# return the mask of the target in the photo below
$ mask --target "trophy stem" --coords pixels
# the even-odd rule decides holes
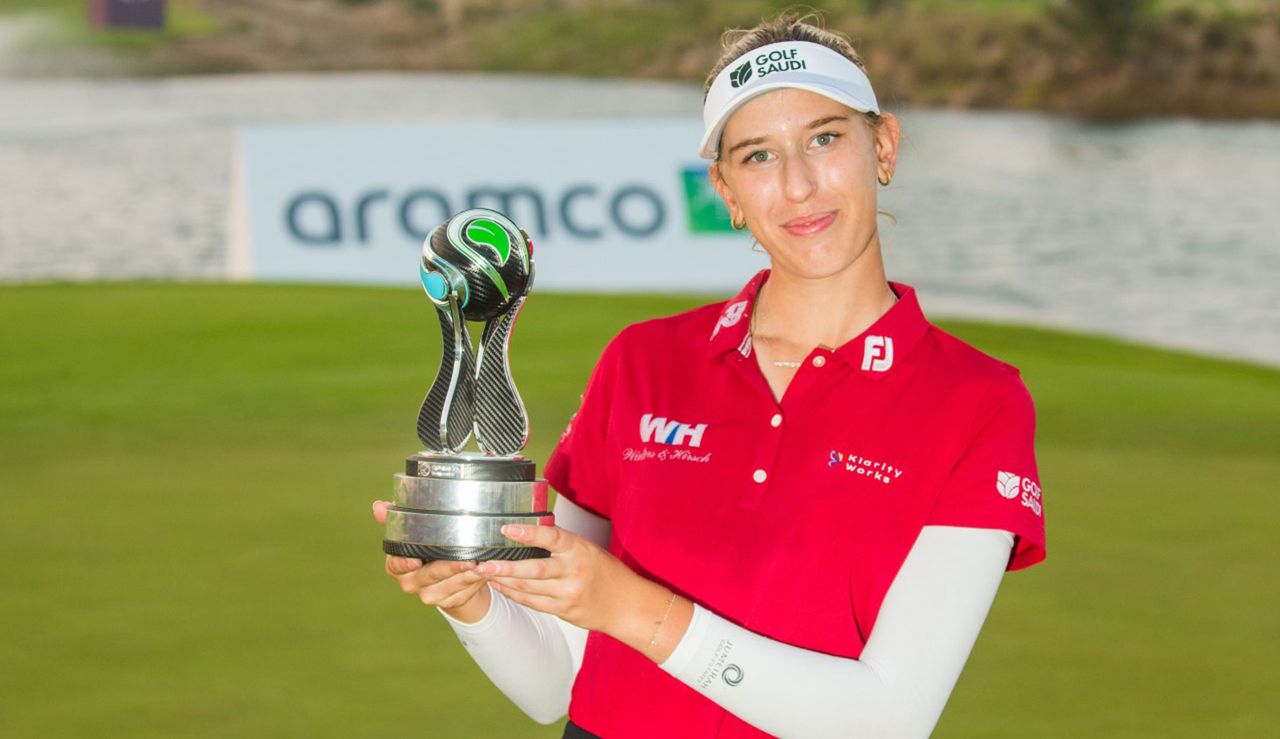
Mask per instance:
[[[436,305],[442,333],[442,350],[440,367],[419,412],[417,429],[420,440],[430,449],[445,451],[458,451],[465,445],[471,434],[475,408],[475,365],[468,328],[458,304],[456,294],[449,293],[447,306]]]
[[[478,352],[477,399],[474,431],[478,447],[487,454],[510,455],[522,450],[528,440],[529,426],[526,410],[512,378],[509,361],[509,342],[515,320],[526,299],[527,294],[516,299],[508,310],[485,325]]]

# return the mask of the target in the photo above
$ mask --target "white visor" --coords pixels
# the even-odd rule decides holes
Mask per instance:
[[[729,63],[716,77],[706,96],[703,115],[705,130],[700,147],[700,156],[708,160],[716,157],[722,133],[727,121],[738,108],[763,93],[780,88],[796,88],[810,91],[841,103],[857,111],[879,113],[879,107],[869,79],[860,67],[842,55],[820,44],[801,41],[787,41],[767,45],[753,50]]]

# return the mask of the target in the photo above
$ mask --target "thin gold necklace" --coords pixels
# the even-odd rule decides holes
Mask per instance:
[[[756,300],[753,302],[749,325],[749,334],[753,347],[756,342],[756,338],[755,334],[756,328],[756,319],[757,309],[759,302],[759,293],[757,293]],[[778,367],[793,368],[798,368],[802,365],[802,361],[784,360],[771,360],[771,364]]]

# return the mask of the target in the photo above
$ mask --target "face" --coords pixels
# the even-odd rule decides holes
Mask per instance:
[[[863,115],[829,98],[802,89],[779,89],[756,97],[734,113],[723,131],[719,160],[710,167],[711,180],[737,222],[744,221],[770,256],[773,268],[808,278],[830,277],[848,270],[875,244],[874,258],[879,258],[876,224],[878,177],[893,176],[898,142],[898,125],[892,114],[882,114],[882,124],[874,131]]]

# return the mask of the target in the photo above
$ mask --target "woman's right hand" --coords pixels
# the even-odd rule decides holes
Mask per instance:
[[[420,559],[386,555],[385,569],[388,575],[397,580],[403,592],[415,595],[425,604],[439,607],[452,618],[465,623],[476,623],[486,615],[490,607],[491,593],[486,579],[476,571],[477,562],[465,561],[435,560],[424,566]],[[385,524],[386,510],[390,503],[386,501],[375,501],[372,506],[375,519],[381,524]]]

